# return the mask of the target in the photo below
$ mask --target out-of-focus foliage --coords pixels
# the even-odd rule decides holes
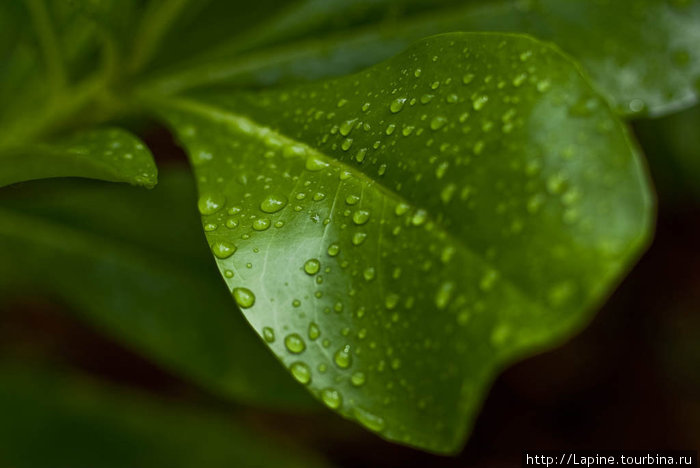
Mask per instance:
[[[3,422],[0,426],[0,456],[5,466],[34,468],[40,466],[60,468],[82,468],[95,467],[110,468],[161,466],[185,468],[239,466],[264,468],[277,466],[307,468],[327,466],[324,462],[300,449],[277,443],[270,449],[273,439],[270,435],[255,431],[230,415],[179,405],[174,401],[161,401],[139,393],[97,383],[76,374],[51,372],[41,369],[28,369],[15,363],[3,363],[0,367],[0,411],[3,415]]]
[[[255,404],[276,407],[308,407],[309,399],[277,365],[240,316],[207,257],[206,243],[198,226],[195,204],[196,198],[190,175],[185,172],[167,172],[157,188],[149,192],[121,185],[105,187],[100,184],[72,181],[50,181],[8,189],[0,201],[0,287],[5,299],[21,296],[48,295],[75,309],[79,316],[171,370],[190,378],[220,395]]]

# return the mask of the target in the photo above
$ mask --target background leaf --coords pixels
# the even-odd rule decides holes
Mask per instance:
[[[124,182],[151,188],[157,183],[157,168],[150,152],[137,138],[128,132],[117,128],[81,131],[69,137],[47,143],[0,148],[0,186],[35,179],[70,176],[92,178],[118,182]]]
[[[187,60],[180,69],[174,68],[164,71],[160,79],[147,86],[149,92],[158,91],[171,93],[201,85],[222,84],[239,86],[266,85],[293,80],[310,80],[353,72],[391,56],[419,38],[438,33],[457,31],[494,31],[527,33],[555,43],[580,61],[608,100],[624,115],[662,115],[696,103],[700,76],[700,53],[695,45],[700,42],[700,0],[638,0],[631,3],[582,0],[561,0],[505,1],[483,0],[468,2],[442,2],[427,11],[417,7],[421,2],[381,2],[373,8],[358,0],[335,11],[330,8],[320,10],[327,15],[307,25],[307,34],[291,33],[304,25],[298,12],[315,9],[316,2],[300,2],[298,11],[289,9],[285,17],[271,19],[269,23],[259,27],[261,42],[274,44],[274,28],[286,28],[278,35],[306,38],[295,43],[272,47],[236,58],[241,51],[236,38],[228,48],[217,43],[218,57],[207,48],[198,66]],[[341,18],[352,10],[366,13],[374,24],[349,29],[335,28],[325,37],[314,37],[313,33],[322,29],[319,24],[356,24]]]
[[[259,405],[296,408],[309,407],[310,399],[275,362],[236,310],[210,261],[193,206],[196,200],[190,174],[183,172],[164,174],[162,185],[148,193],[128,187],[84,181],[44,181],[6,189],[0,198],[0,289],[2,302],[25,295],[45,294],[60,299],[86,321],[137,350],[171,371],[187,377],[220,395]]]
[[[34,467],[43,466],[76,468],[91,467],[159,466],[180,467],[268,467],[272,466],[307,467],[327,466],[321,460],[301,450],[281,444],[269,434],[261,434],[235,419],[235,414],[217,414],[192,407],[178,405],[176,401],[165,402],[124,389],[97,384],[77,375],[46,373],[4,363],[0,369],[0,410],[3,416],[0,426],[0,455],[4,463],[14,467]]]
[[[700,200],[700,143],[700,105],[687,110],[659,119],[644,119],[636,122],[635,129],[651,166],[655,169],[655,182],[663,194],[677,201]]]
[[[220,269],[243,313],[291,373],[325,404],[386,438],[438,452],[453,452],[460,447],[492,375],[508,361],[561,340],[580,328],[646,242],[653,205],[642,166],[624,127],[572,63],[553,48],[526,37],[494,34],[450,34],[423,40],[403,54],[359,74],[328,82],[256,93],[213,93],[159,103],[195,165],[205,232]]]

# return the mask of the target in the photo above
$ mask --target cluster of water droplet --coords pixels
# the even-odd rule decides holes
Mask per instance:
[[[201,190],[199,208],[210,245],[237,304],[298,381],[310,388],[325,404],[373,429],[411,443],[419,441],[405,408],[416,408],[428,424],[422,443],[440,439],[463,422],[463,408],[480,394],[481,378],[502,355],[537,341],[542,326],[557,327],[560,311],[573,307],[580,293],[577,283],[598,281],[596,258],[583,278],[569,257],[596,256],[600,235],[580,213],[613,208],[607,205],[584,206],[584,187],[609,190],[616,181],[597,174],[630,164],[630,155],[607,157],[605,140],[585,155],[575,146],[594,135],[612,136],[615,123],[574,69],[548,66],[564,60],[551,50],[522,38],[499,39],[485,35],[477,42],[458,36],[448,44],[442,39],[361,74],[326,84],[321,90],[315,85],[221,100],[206,108],[206,121],[199,126],[188,116],[180,126],[180,137],[189,148]],[[575,235],[549,236],[550,229],[564,220]],[[494,44],[505,51],[503,64],[491,56]],[[274,123],[269,128],[256,123],[256,116]],[[615,253],[617,245],[604,245],[606,251]],[[213,110],[231,105],[231,113]],[[239,108],[248,110],[245,117],[235,111]]]

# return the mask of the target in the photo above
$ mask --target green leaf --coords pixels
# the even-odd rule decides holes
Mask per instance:
[[[172,93],[197,86],[213,84],[245,85],[265,85],[292,80],[305,80],[345,74],[378,62],[402,50],[415,40],[432,34],[456,31],[495,31],[528,33],[544,40],[552,41],[581,62],[605,96],[622,115],[662,115],[697,103],[700,80],[700,52],[695,45],[700,42],[700,0],[638,0],[633,3],[581,0],[483,1],[446,3],[443,8],[414,12],[415,8],[406,8],[407,13],[387,22],[386,15],[378,15],[375,24],[332,33],[323,37],[306,36],[304,40],[240,56],[238,47],[214,61],[208,49],[197,67],[189,60],[179,69],[168,70],[159,78],[145,87],[150,92]],[[284,19],[276,18],[266,25],[260,26],[261,40],[273,34],[268,30],[280,27],[293,30],[295,16],[293,11]],[[325,22],[339,21],[330,10]],[[310,2],[301,2],[300,10],[304,11]],[[399,13],[404,2],[395,1]],[[338,16],[347,13],[347,6]],[[226,46],[218,46],[225,53]]]
[[[28,145],[0,147],[0,186],[34,179],[70,176],[92,178],[117,182],[125,182],[152,188],[157,182],[157,168],[150,152],[137,138],[128,132],[117,128],[109,128],[81,131],[71,136],[48,144],[43,143]]]
[[[666,195],[678,202],[682,200],[700,200],[700,131],[700,106],[696,106],[688,110],[659,119],[643,119],[635,123],[635,128],[640,142],[654,174],[654,181],[657,186],[662,197]]]
[[[0,425],[0,452],[5,465],[19,468],[44,466],[74,468],[95,467],[136,467],[157,466],[180,467],[212,467],[235,466],[258,467],[283,466],[288,467],[319,467],[327,464],[305,451],[287,446],[229,416],[175,402],[166,402],[118,387],[99,385],[79,375],[44,373],[5,363],[0,368],[0,411],[3,415]]]
[[[18,296],[39,294],[57,298],[84,320],[173,372],[188,378],[220,395],[249,403],[274,407],[303,408],[315,403],[299,388],[269,354],[231,302],[211,261],[193,206],[196,199],[190,174],[178,172],[165,174],[161,185],[149,192],[125,186],[86,181],[43,181],[2,191],[0,202],[0,299],[3,303]]]
[[[569,59],[550,46],[524,36],[458,33],[424,39],[401,55],[361,73],[327,82],[253,93],[210,93],[158,103],[188,152],[195,169],[200,194],[199,205],[210,246],[229,287],[247,319],[294,376],[329,407],[390,439],[437,452],[455,452],[461,445],[493,375],[513,359],[556,344],[581,328],[648,241],[653,203],[644,170],[626,130]]]

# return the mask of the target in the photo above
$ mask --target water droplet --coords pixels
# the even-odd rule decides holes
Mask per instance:
[[[314,340],[316,340],[320,335],[321,334],[319,326],[314,322],[309,323],[308,331],[308,335],[309,339]]]
[[[295,362],[290,366],[290,370],[294,378],[298,381],[303,384],[308,384],[311,380],[311,371],[309,367],[305,363],[301,362]]]
[[[428,215],[426,211],[422,209],[418,209],[414,214],[412,218],[411,219],[411,223],[415,226],[419,226],[425,223],[426,220]]]
[[[266,342],[271,343],[275,341],[275,334],[273,329],[269,327],[264,327],[263,330],[263,337]]]
[[[374,267],[367,267],[363,272],[363,276],[366,281],[371,281],[375,276],[376,272]]]
[[[326,162],[319,157],[315,156],[309,156],[306,160],[305,164],[305,168],[310,171],[313,172],[319,171],[329,166],[329,163]]]
[[[406,101],[406,97],[402,97],[394,100],[390,105],[390,110],[392,113],[396,113],[400,112],[403,108]]]
[[[430,124],[430,128],[435,131],[440,129],[441,128],[447,123],[447,119],[445,117],[441,116],[436,116],[431,120]]]
[[[443,282],[437,292],[435,299],[435,303],[438,309],[442,309],[446,308],[450,301],[454,288],[455,284],[452,282]]]
[[[288,201],[286,196],[282,195],[272,194],[266,197],[261,203],[260,206],[261,211],[268,213],[275,213],[279,211],[285,207]]]
[[[333,257],[338,255],[339,251],[340,253],[340,248],[338,244],[337,243],[333,243],[331,244],[330,244],[327,250],[328,255]]]
[[[306,347],[305,343],[303,339],[299,334],[295,333],[291,333],[284,338],[285,345],[289,352],[296,354],[302,353]]]
[[[198,209],[202,215],[210,215],[215,213],[223,207],[225,203],[225,196],[218,194],[214,194],[210,193],[201,196],[198,201]]]
[[[362,148],[356,153],[355,157],[356,161],[360,163],[364,161],[367,152],[367,148]]]
[[[441,162],[436,169],[436,176],[439,180],[440,179],[444,176],[449,166],[449,163],[445,161]]]
[[[363,385],[366,381],[366,377],[363,371],[357,371],[353,373],[351,377],[351,381],[352,385],[358,387]]]
[[[342,142],[341,147],[341,148],[344,152],[345,151],[349,150],[353,143],[353,139],[351,138],[347,138]]]
[[[488,270],[482,278],[480,282],[479,287],[484,291],[488,291],[492,289],[495,283],[499,276],[498,272],[495,270]]]
[[[394,293],[391,293],[386,296],[385,301],[385,307],[389,310],[391,310],[395,308],[398,303],[400,299],[398,295]]]
[[[370,216],[370,212],[366,210],[358,210],[353,213],[353,222],[357,225],[362,225],[368,222]]]
[[[211,249],[212,253],[219,259],[225,259],[233,255],[237,249],[235,245],[232,244],[225,241],[219,241],[212,244]]]
[[[395,213],[397,216],[401,216],[407,212],[409,211],[410,207],[408,204],[404,203],[398,203],[395,208]]]
[[[378,432],[383,430],[385,426],[385,422],[383,418],[368,411],[360,407],[357,406],[353,408],[354,417],[356,417],[357,421],[367,428],[373,431]]]
[[[351,352],[350,345],[346,345],[337,351],[334,355],[334,361],[337,366],[344,369],[348,368],[352,363],[352,356]]]
[[[304,265],[304,270],[307,274],[312,275],[314,275],[319,272],[320,268],[320,261],[314,258],[306,261]]]
[[[269,228],[271,223],[269,218],[259,218],[254,221],[252,226],[254,230],[259,231],[263,231]]]
[[[244,309],[252,307],[254,305],[256,298],[253,292],[246,288],[243,287],[233,288],[232,294],[235,301],[240,308]]]
[[[340,407],[342,403],[342,397],[340,393],[336,390],[332,388],[326,388],[321,391],[321,396],[322,400],[328,407],[332,409],[336,409]]]
[[[488,96],[483,95],[476,97],[473,101],[473,109],[477,111],[482,110],[485,105],[488,101]]]
[[[366,240],[367,236],[367,234],[363,232],[358,232],[354,234],[352,239],[352,243],[357,246],[361,245]]]
[[[466,85],[472,82],[475,76],[474,74],[470,73],[463,75],[462,80],[463,84]]]
[[[350,134],[354,127],[354,126],[358,119],[352,119],[344,122],[340,125],[339,130],[339,131],[342,136],[346,136]]]

